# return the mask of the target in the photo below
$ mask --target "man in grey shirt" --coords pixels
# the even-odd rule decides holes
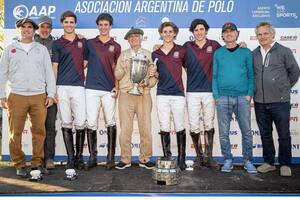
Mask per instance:
[[[46,136],[44,144],[44,162],[46,169],[54,169],[55,167],[54,163],[55,147],[56,128],[55,125],[57,113],[57,106],[55,101],[54,104],[51,106],[47,108],[47,115],[45,124],[46,130]],[[52,20],[50,17],[46,16],[40,16],[39,20],[38,21],[38,25],[39,27],[38,32],[39,33],[34,35],[34,40],[45,46],[48,50],[48,51],[51,57],[52,53],[52,45],[55,38],[51,35],[52,29]]]
[[[263,157],[265,163],[257,168],[258,172],[263,173],[276,170],[275,164],[275,151],[272,133],[272,125],[274,121],[277,130],[279,146],[278,161],[280,165],[280,176],[291,176],[292,174],[290,166],[292,157],[291,150],[290,121],[290,89],[295,85],[299,78],[300,70],[292,52],[289,48],[285,47],[274,41],[275,35],[275,30],[271,24],[267,22],[262,22],[256,26],[255,32],[260,45],[253,51],[255,82],[254,98],[256,119],[260,132],[263,148]]]
[[[23,177],[27,177],[27,172],[25,162],[25,155],[22,149],[21,141],[25,122],[28,114],[31,124],[33,156],[32,154],[31,166],[32,170],[39,170],[44,174],[43,163],[44,153],[45,123],[47,108],[53,104],[53,100],[55,93],[55,82],[54,75],[49,54],[46,48],[42,45],[33,41],[33,36],[35,31],[38,27],[36,23],[30,18],[24,18],[16,22],[16,26],[20,32],[20,40],[13,43],[6,48],[3,53],[0,64],[0,96],[1,106],[8,109],[9,133],[9,146],[10,156],[16,168],[16,175]],[[6,99],[6,84],[9,83],[10,91]]]

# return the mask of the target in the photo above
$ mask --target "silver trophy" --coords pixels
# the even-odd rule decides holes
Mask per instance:
[[[149,59],[143,54],[139,52],[135,55],[135,56],[129,59],[130,71],[130,78],[133,84],[133,88],[127,92],[130,94],[139,96],[143,94],[139,91],[138,86],[145,78],[147,74],[149,63],[150,65]]]

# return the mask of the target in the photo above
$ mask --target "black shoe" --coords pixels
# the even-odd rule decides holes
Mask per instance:
[[[88,162],[84,165],[84,169],[87,171],[97,166],[97,160],[88,160]]]
[[[28,173],[25,167],[20,167],[22,168],[17,168],[16,171],[16,175],[24,178],[27,177]]]
[[[131,163],[129,163],[127,164],[121,161],[114,167],[117,169],[123,169],[127,168],[131,166]]]
[[[153,169],[155,165],[155,164],[149,161],[145,163],[140,162],[139,165],[141,167],[148,169]]]
[[[113,161],[114,162],[109,161],[111,162],[107,162],[105,167],[106,167],[107,170],[113,170],[111,169],[115,168],[115,162]]]

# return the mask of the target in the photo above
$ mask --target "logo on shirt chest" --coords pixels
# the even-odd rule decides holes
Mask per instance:
[[[179,58],[179,51],[175,51],[173,54],[174,59],[175,58]]]
[[[212,53],[213,50],[212,46],[208,46],[206,49],[207,54],[208,53]]]
[[[12,50],[11,48],[11,53],[16,53],[16,49],[14,47]]]
[[[79,41],[78,42],[77,44],[78,48],[82,48],[83,47],[83,43]]]
[[[108,49],[110,53],[111,52],[114,52],[115,48],[113,45],[110,45]]]

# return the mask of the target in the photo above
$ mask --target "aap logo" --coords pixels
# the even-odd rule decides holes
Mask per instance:
[[[28,16],[29,11],[27,7],[24,5],[18,5],[20,6],[16,6],[13,11],[13,14],[16,19],[22,19]]]
[[[22,19],[26,17],[31,16],[37,17],[42,15],[51,16],[56,11],[56,7],[54,6],[34,6],[30,7],[30,8],[22,4],[17,6],[13,9],[13,14],[16,19]]]

